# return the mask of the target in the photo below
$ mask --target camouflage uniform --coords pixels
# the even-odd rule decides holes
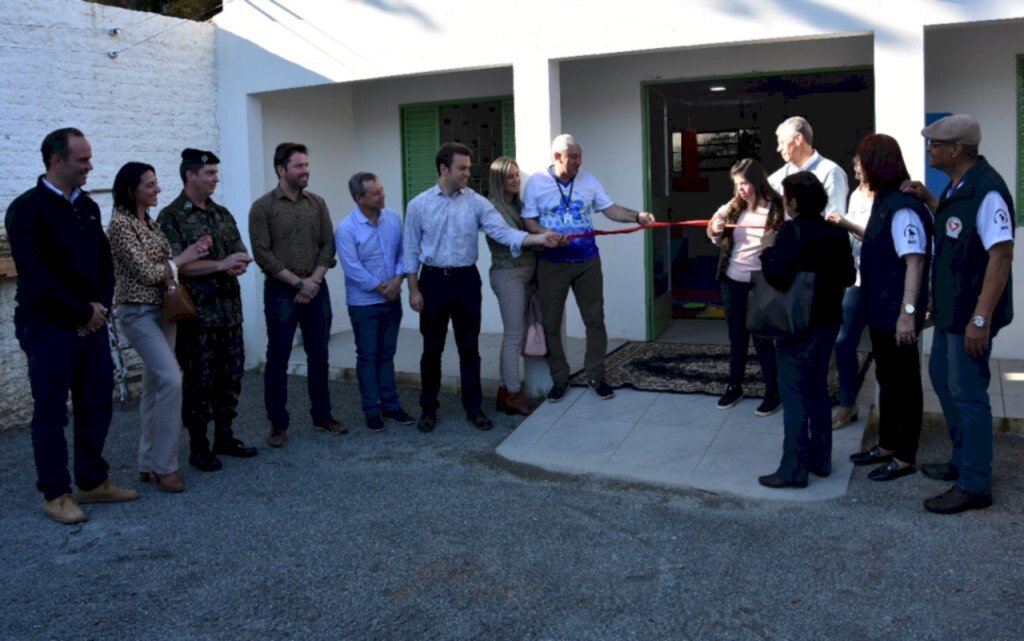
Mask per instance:
[[[183,423],[189,432],[192,453],[210,452],[206,433],[209,422],[214,420],[216,441],[233,438],[232,423],[235,418],[244,364],[244,348],[240,289],[237,278],[222,271],[198,277],[180,276],[180,281],[189,291],[197,307],[197,318],[180,321],[177,329],[176,354],[183,373]],[[213,240],[207,260],[220,260],[236,252],[247,252],[231,212],[209,199],[205,210],[195,205],[182,192],[175,200],[161,211],[157,221],[176,255],[205,235],[209,235]]]

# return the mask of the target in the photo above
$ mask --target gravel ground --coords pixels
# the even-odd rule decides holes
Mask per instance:
[[[456,396],[444,395],[438,431],[423,436],[411,425],[372,435],[362,426],[355,383],[332,382],[336,416],[351,426],[349,435],[333,436],[309,429],[304,378],[291,379],[292,438],[281,451],[266,448],[261,377],[250,373],[244,383],[238,435],[262,449],[255,460],[226,459],[223,472],[202,474],[184,465],[189,490],[172,496],[143,485],[137,503],[85,506],[92,519],[82,526],[60,526],[41,516],[28,429],[0,434],[0,590],[0,640],[507,639],[569,640],[680,639],[1024,639],[1024,542],[1024,438],[996,435],[996,505],[984,511],[945,518],[925,513],[920,501],[946,487],[919,475],[889,483],[873,483],[858,469],[845,498],[821,503],[762,502],[696,491],[680,491],[591,477],[563,476],[503,461],[493,450],[518,422],[501,415],[493,432],[480,433],[464,423]],[[115,480],[133,488],[138,412],[128,407],[116,412],[106,450]],[[920,459],[931,462],[949,454],[943,431],[925,428]],[[418,390],[402,389],[403,404],[413,412]]]

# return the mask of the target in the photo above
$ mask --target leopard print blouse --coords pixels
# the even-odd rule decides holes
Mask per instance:
[[[118,304],[144,304],[161,305],[166,281],[170,274],[169,261],[172,257],[170,245],[157,224],[147,216],[145,222],[126,210],[117,208],[108,227],[108,233],[115,270],[115,293],[114,302]]]

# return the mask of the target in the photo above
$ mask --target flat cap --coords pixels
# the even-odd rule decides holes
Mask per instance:
[[[220,159],[213,152],[191,148],[186,148],[181,153],[181,158],[184,163],[195,164],[220,164]]]
[[[981,131],[979,123],[971,116],[966,114],[955,114],[940,119],[921,130],[921,135],[930,140],[949,142],[956,142],[966,145],[978,146],[981,141]]]

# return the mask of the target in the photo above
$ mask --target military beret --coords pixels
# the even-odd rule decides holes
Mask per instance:
[[[966,114],[955,114],[940,119],[921,130],[921,135],[930,140],[949,142],[956,142],[966,145],[978,146],[981,141],[981,131],[979,123],[971,116]]]
[[[195,164],[220,164],[220,159],[213,152],[190,148],[186,148],[181,153],[181,158],[184,163]]]

